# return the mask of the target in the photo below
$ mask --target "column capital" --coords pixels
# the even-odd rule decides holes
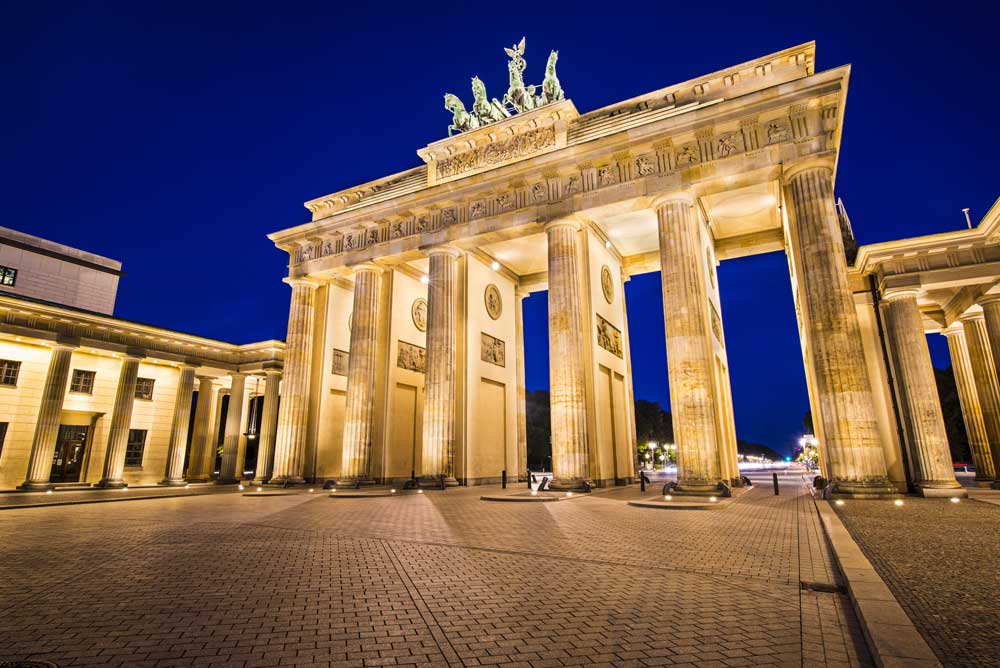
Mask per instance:
[[[51,346],[55,349],[61,349],[74,350],[80,347],[80,339],[76,337],[70,337],[59,335],[55,341],[51,342]]]
[[[814,157],[788,164],[783,164],[781,180],[783,185],[787,185],[796,177],[807,171],[820,170],[830,173],[829,174],[832,179],[835,167],[835,158],[831,155]]]
[[[888,287],[883,289],[882,300],[888,302],[902,300],[911,298],[916,300],[920,293],[919,287],[915,286],[897,286],[895,287]]]
[[[983,306],[1000,302],[1000,293],[986,293],[978,298],[976,301],[977,305]]]
[[[985,318],[981,308],[977,307],[973,307],[960,315],[958,319],[961,323],[977,321],[983,321]]]
[[[306,287],[315,289],[315,288],[319,287],[319,282],[313,279],[305,277],[285,277],[282,281],[294,288],[297,287]]]
[[[964,336],[964,329],[960,321],[957,321],[939,331],[942,335],[946,337],[960,336]]]
[[[543,231],[547,233],[551,229],[559,227],[569,227],[575,230],[580,230],[583,226],[581,220],[573,216],[569,216],[549,221],[543,225]]]
[[[367,272],[378,273],[380,274],[384,269],[380,266],[371,262],[364,262],[351,266],[350,268],[355,275],[361,273]]]
[[[122,355],[126,359],[144,360],[147,356],[145,349],[130,346],[126,349]]]
[[[690,206],[695,206],[697,199],[696,193],[688,189],[684,189],[661,194],[654,197],[651,203],[651,207],[654,211],[669,203],[681,203]]]
[[[443,255],[447,255],[458,258],[463,254],[463,250],[448,246],[436,246],[426,250],[428,257],[439,254]]]
[[[268,379],[275,376],[280,377],[283,372],[282,368],[266,368],[262,371]]]
[[[217,378],[212,376],[202,375],[196,375],[196,379],[203,383],[205,382],[209,382],[213,383],[216,382]]]

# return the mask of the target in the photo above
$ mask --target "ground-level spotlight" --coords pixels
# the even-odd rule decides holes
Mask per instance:
[[[417,492],[419,494],[423,494],[424,492],[424,490],[422,489],[418,489]]]
[[[893,502],[895,506],[903,506],[904,504],[903,500],[899,499],[897,499]]]
[[[571,491],[566,493],[566,497],[572,497],[573,495],[573,491],[572,493]]]
[[[258,492],[262,492],[262,487],[257,487],[256,490]]]
[[[391,488],[390,493],[395,494],[397,490],[396,489],[392,489]]]
[[[950,500],[953,503],[959,503],[960,501],[961,500],[957,497],[951,497]]]
[[[44,492],[47,494],[52,494],[53,492],[53,490],[49,489]]]
[[[672,495],[668,494],[666,495],[664,495],[664,500],[669,501],[673,500],[672,499]]]
[[[845,502],[841,499],[839,499],[835,501],[835,504],[838,506],[843,506]]]
[[[335,488],[331,488],[331,490],[329,490],[333,493],[336,493],[337,490]]]
[[[244,487],[241,483],[238,487],[239,492],[244,490]]]
[[[538,493],[537,490],[532,490],[531,493],[532,496],[537,496]]]
[[[715,502],[717,501],[717,497],[713,496],[711,496],[710,498],[709,496],[709,501],[714,503]]]
[[[313,493],[314,491],[313,487],[312,489],[311,487],[308,491],[309,493]]]
[[[190,488],[190,484],[185,484],[184,487],[185,489],[189,489]]]

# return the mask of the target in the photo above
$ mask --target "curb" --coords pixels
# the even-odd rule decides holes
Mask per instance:
[[[166,494],[136,496],[116,498],[88,499],[44,502],[38,503],[15,505],[0,505],[0,511],[5,511],[25,509],[91,504],[136,501],[171,498],[182,498],[206,496],[214,494],[222,494],[222,492],[206,492],[202,493]]]
[[[844,578],[851,601],[864,633],[867,645],[876,664],[882,668],[941,668],[942,665],[889,589],[860,549],[828,501],[814,499],[826,535],[831,545],[840,571]]]

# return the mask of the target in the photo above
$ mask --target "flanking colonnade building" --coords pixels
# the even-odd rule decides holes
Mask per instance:
[[[553,486],[568,489],[627,483],[636,476],[636,441],[629,332],[623,285],[635,274],[661,272],[671,406],[681,493],[714,493],[720,483],[739,484],[733,407],[717,265],[727,259],[783,250],[787,257],[807,385],[823,473],[834,493],[863,497],[913,490],[929,495],[959,495],[926,339],[930,331],[947,335],[979,484],[992,484],[1000,467],[1000,249],[1000,204],[976,228],[862,247],[855,252],[849,219],[833,195],[850,67],[815,72],[815,44],[808,43],[581,115],[559,87],[552,53],[539,99],[513,83],[502,101],[490,102],[478,77],[471,115],[455,96],[447,96],[457,133],[420,149],[418,167],[306,202],[311,221],[268,235],[288,256],[291,293],[287,339],[239,346],[113,319],[110,307],[60,305],[0,290],[0,360],[19,363],[20,375],[13,386],[0,384],[0,409],[7,436],[0,453],[0,485],[38,489],[54,483],[63,426],[89,425],[81,481],[105,484],[201,481],[211,478],[217,434],[225,424],[219,481],[235,481],[243,470],[250,381],[264,397],[256,480],[279,484],[333,480],[341,484],[396,483],[412,478],[472,485],[525,476],[527,467],[522,300],[533,292],[548,290]],[[146,457],[138,471],[127,466],[133,431],[150,424]],[[154,380],[153,403],[137,398],[141,380]],[[90,399],[82,395],[77,371],[92,371]],[[524,70],[523,46],[511,50],[511,72]],[[120,265],[93,256],[84,260],[116,275]],[[218,395],[234,395],[223,418]]]

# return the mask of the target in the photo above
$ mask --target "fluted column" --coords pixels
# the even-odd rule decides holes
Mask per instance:
[[[980,483],[989,483],[997,477],[991,456],[989,439],[971,362],[963,326],[958,322],[941,332],[947,339],[951,361],[968,441],[974,465],[976,469],[975,480]]]
[[[995,482],[994,486],[998,485],[997,477],[1000,473],[1000,383],[998,379],[995,362],[990,348],[985,320],[983,315],[979,313],[966,314],[959,319],[963,327],[977,392],[988,438]]]
[[[316,283],[305,279],[286,279],[292,288],[284,366],[282,396],[279,407],[272,473],[270,479],[271,484],[298,483],[304,482],[303,474],[309,415],[309,404],[308,397],[313,345]]]
[[[358,266],[355,278],[343,437],[342,462],[340,481],[344,484],[371,482],[371,469],[372,430],[375,408],[375,377],[381,277],[381,270],[375,265],[366,264]]]
[[[887,331],[893,352],[894,366],[898,374],[898,389],[903,405],[913,469],[915,486],[925,494],[933,494],[932,490],[953,490],[961,487],[955,477],[934,373],[917,299],[917,289],[886,290],[884,298]]]
[[[786,174],[793,214],[789,218],[794,229],[793,240],[798,246],[792,250],[800,260],[798,283],[809,348],[807,353],[816,381],[816,398],[823,427],[824,442],[833,492],[859,496],[895,493],[889,480],[875,415],[873,395],[865,361],[859,323],[847,277],[847,268],[842,235],[835,209],[831,167],[813,164]]]
[[[139,364],[143,357],[140,353],[130,353],[123,359],[120,369],[115,401],[112,413],[102,478],[97,485],[98,487],[115,488],[124,487],[123,475],[125,458],[137,383]]]
[[[550,381],[550,398],[553,489],[577,489],[590,480],[585,384],[585,374],[584,315],[582,311],[584,278],[581,265],[579,235],[580,223],[572,219],[562,219],[547,224],[545,228],[548,242],[548,282]]]
[[[428,315],[426,341],[427,348],[422,442],[423,446],[422,471],[424,475],[434,479],[444,476],[449,484],[457,484],[454,474],[455,402],[457,363],[457,299],[458,251],[448,248],[436,248],[429,252],[428,295]]]
[[[257,460],[254,483],[263,484],[271,478],[273,467],[273,458],[277,421],[279,397],[279,388],[282,377],[281,371],[276,369],[265,369],[266,380],[259,437]]]
[[[184,473],[185,458],[191,413],[192,396],[194,388],[195,367],[191,365],[183,365],[180,370],[175,398],[172,423],[168,448],[168,455],[164,479],[161,484],[175,486],[185,484]]]
[[[53,456],[60,423],[60,415],[68,383],[68,378],[73,350],[78,346],[74,343],[54,343],[36,423],[26,480],[19,488],[28,490],[49,488]]]
[[[212,466],[215,462],[214,440],[212,436],[212,417],[215,412],[215,379],[210,376],[198,376],[198,399],[194,408],[194,433],[191,437],[191,461],[188,465],[187,479],[191,482],[204,482],[212,477]]]
[[[716,491],[721,480],[716,412],[713,389],[713,363],[703,245],[699,221],[694,210],[694,199],[680,193],[674,198],[665,199],[657,208],[664,315],[671,409],[677,455],[677,481],[679,490],[698,493]]]
[[[238,452],[242,426],[245,383],[246,374],[236,372],[231,375],[231,384],[226,419],[222,458],[218,483],[237,483],[242,477],[242,471],[237,471]]]
[[[529,294],[516,288],[515,293],[515,344],[516,366],[516,406],[518,469],[516,473],[517,480],[527,480],[527,447],[526,424],[526,392],[524,346],[523,301]]]

